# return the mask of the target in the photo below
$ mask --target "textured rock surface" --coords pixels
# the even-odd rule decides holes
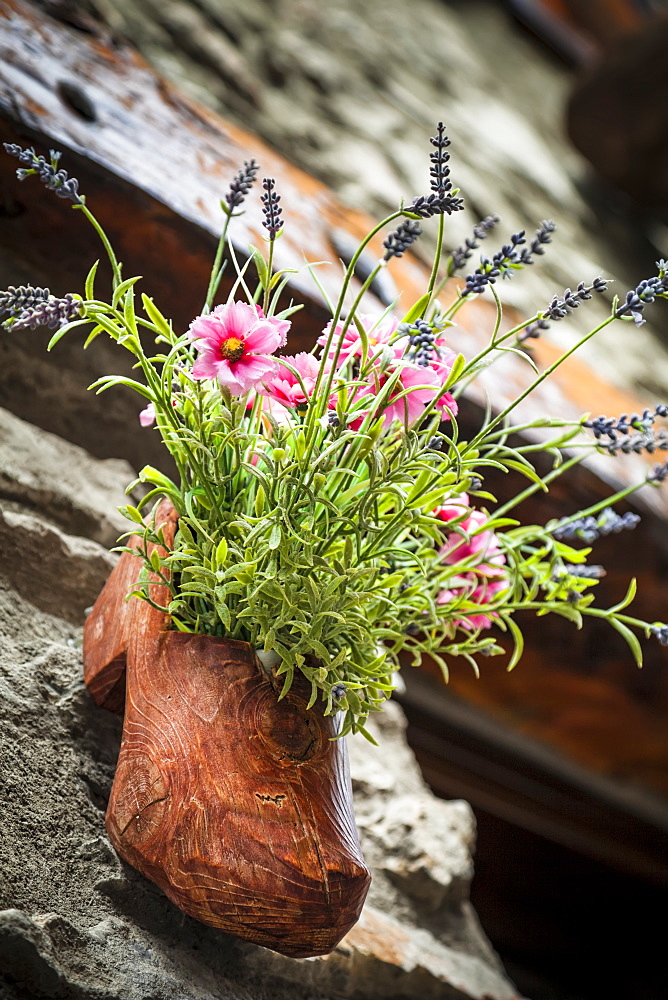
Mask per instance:
[[[52,434],[39,430],[5,410],[0,409],[0,440],[2,444],[2,466],[0,470],[0,498],[4,501],[14,501],[27,508],[39,510],[68,533],[82,535],[105,546],[113,545],[121,532],[127,529],[127,523],[110,503],[110,497],[122,496],[126,485],[133,477],[131,468],[126,461],[111,459],[100,461],[93,459],[82,449]]]
[[[152,884],[117,858],[105,834],[104,815],[120,740],[120,719],[94,706],[82,684],[79,623],[113,560],[96,539],[112,540],[117,527],[113,511],[132,472],[124,462],[98,462],[80,450],[3,414],[0,471],[4,506],[0,520],[4,557],[0,570],[0,797],[0,997],[4,1000],[216,1000],[324,1000],[332,997],[509,1000],[517,995],[481,931],[468,901],[474,826],[466,803],[437,801],[426,788],[404,737],[402,712],[393,703],[374,726],[380,750],[361,740],[351,744],[353,779],[362,844],[375,877],[363,918],[331,956],[295,961],[226,936],[185,916]]]

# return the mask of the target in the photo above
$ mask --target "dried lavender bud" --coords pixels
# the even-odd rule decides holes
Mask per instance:
[[[641,520],[640,516],[632,512],[628,512],[620,516],[611,508],[605,508],[595,517],[590,515],[558,524],[551,531],[556,540],[566,542],[581,541],[588,545],[603,537],[613,533],[634,529]]]
[[[649,455],[657,451],[668,451],[668,435],[663,428],[658,432],[649,431],[645,433],[630,436],[625,438],[599,442],[599,447],[612,455],[619,453],[626,454],[642,454],[645,450]]]
[[[462,210],[464,206],[464,202],[462,198],[456,197],[454,194],[440,195],[433,194],[428,196],[422,196],[416,197],[408,209],[413,213],[424,219],[430,218],[438,215],[451,214],[456,211]]]
[[[438,353],[435,342],[436,334],[431,324],[419,318],[413,324],[401,324],[398,329],[401,333],[409,338],[409,359],[423,367],[428,367],[431,363],[434,353]]]
[[[620,451],[624,454],[634,453],[639,454],[647,450],[650,454],[657,450],[668,450],[668,439],[664,430],[657,433],[651,428],[657,417],[668,417],[668,404],[660,403],[655,406],[654,411],[646,408],[641,415],[635,413],[630,416],[623,414],[618,418],[608,417],[604,415],[583,422],[583,426],[592,429],[600,447],[613,455]],[[630,436],[631,429],[641,433]],[[618,439],[620,434],[624,436],[624,440]],[[604,437],[609,440],[600,441]]]
[[[51,294],[48,288],[34,287],[29,285],[16,287],[12,285],[6,291],[0,292],[0,315],[7,312],[13,317],[19,316],[23,311],[47,300]]]
[[[38,156],[33,148],[24,149],[16,144],[3,143],[5,150],[11,155],[16,157],[23,166],[15,171],[19,180],[23,180],[36,173],[40,180],[49,190],[53,190],[57,196],[70,200],[76,204],[84,204],[83,200],[78,193],[78,180],[69,177],[66,171],[57,167],[58,162],[62,154],[58,151],[50,150],[50,163],[42,155]]]
[[[564,563],[563,569],[571,576],[586,579],[600,579],[606,575],[606,571],[604,567],[600,565],[591,565]]]
[[[527,252],[531,255],[541,255],[545,254],[544,245],[551,243],[551,236],[556,230],[556,223],[551,220],[543,220],[540,224],[539,228],[535,231],[535,236],[530,245]],[[533,263],[529,259],[526,263]]]
[[[652,633],[657,639],[660,645],[664,646],[668,646],[668,625],[663,625],[661,626],[654,626],[652,629]]]
[[[474,273],[466,277],[466,285],[464,294],[481,293],[488,284],[494,284],[499,275],[509,273],[511,268],[521,266],[521,253],[517,248],[526,243],[525,231],[521,230],[511,236],[509,244],[505,244],[492,258],[481,256],[481,263]]]
[[[249,161],[244,161],[244,166],[237,174],[231,184],[228,192],[224,197],[231,211],[242,204],[249,192],[256,178],[256,174],[259,168],[259,166],[254,158]]]
[[[497,277],[510,278],[513,270],[533,264],[533,256],[544,253],[543,245],[551,241],[551,234],[557,229],[552,221],[544,221],[536,231],[536,236],[529,246],[526,246],[526,235],[524,229],[510,236],[510,244],[506,244],[491,258],[481,256],[481,262],[476,271],[466,277],[464,295],[482,293],[487,286],[495,283]]]
[[[464,244],[452,251],[450,261],[448,268],[448,274],[451,275],[463,267],[465,263],[472,255],[473,251],[479,247],[480,241],[484,240],[499,221],[499,216],[488,216],[473,228],[473,236],[466,238]]]
[[[668,273],[666,273],[666,262],[661,260],[656,263],[659,273],[654,277],[642,280],[635,290],[627,292],[625,302],[614,312],[617,318],[631,317],[637,326],[642,325],[645,321],[642,314],[646,304],[654,302],[656,298],[668,298]]]
[[[420,626],[416,623],[413,622],[408,624],[405,628],[405,633],[409,636],[415,636],[419,635],[421,630]]]
[[[668,461],[664,463],[655,465],[651,473],[647,477],[647,482],[661,483],[668,479]]]
[[[275,180],[272,178],[264,178],[262,183],[265,193],[260,197],[263,205],[264,221],[264,225],[269,234],[272,241],[283,226],[282,215],[282,210],[279,204],[280,200],[280,196],[275,192]]]
[[[69,293],[61,299],[51,296],[45,301],[37,301],[32,307],[24,309],[17,318],[8,320],[3,325],[10,326],[12,330],[27,329],[35,329],[39,327],[59,328],[65,325],[81,314],[82,300]]]
[[[530,338],[538,338],[542,330],[549,329],[548,319],[555,322],[566,317],[584,301],[591,299],[593,292],[601,293],[606,290],[608,281],[599,276],[593,280],[590,286],[581,281],[574,292],[568,287],[561,297],[555,295],[551,301],[546,311],[541,314],[539,319],[525,328],[523,332],[517,338],[520,343]]]
[[[409,248],[422,233],[422,229],[416,220],[406,219],[385,240],[383,244],[386,250],[383,260],[388,261],[393,257],[400,258],[405,251]]]
[[[517,336],[517,342],[522,343],[529,339],[538,339],[543,331],[550,328],[550,324],[545,320],[541,318],[529,325]]]
[[[432,195],[416,197],[410,207],[410,211],[423,218],[429,218],[436,215],[451,214],[462,209],[464,204],[463,199],[458,197],[458,189],[453,189],[448,163],[450,155],[447,151],[450,141],[445,134],[445,125],[440,121],[437,126],[437,135],[429,139],[435,149],[430,155],[430,184],[432,191]]]
[[[437,135],[430,138],[430,142],[434,147],[434,151],[430,155],[431,166],[430,171],[430,184],[432,191],[440,196],[451,189],[450,170],[448,163],[450,155],[446,150],[451,144],[445,133],[445,125],[440,121],[437,125]]]
[[[331,692],[333,700],[340,701],[346,694],[346,687],[343,683],[339,683],[333,687]]]

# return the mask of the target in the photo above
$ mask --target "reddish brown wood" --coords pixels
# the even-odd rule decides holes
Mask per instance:
[[[123,737],[106,819],[108,833],[118,854],[161,887],[168,897],[189,915],[232,934],[292,956],[303,957],[329,953],[358,918],[371,880],[357,839],[345,742],[336,740],[336,722],[315,707],[307,711],[306,685],[297,680],[288,696],[279,703],[275,686],[248,643],[168,631],[168,617],[139,599],[123,600],[140,564],[136,556],[124,553],[89,616],[84,635],[85,681],[96,703],[116,710],[124,675],[126,688]],[[175,512],[163,504],[158,516],[165,524],[165,541],[170,544],[176,521]],[[153,583],[153,597],[159,602],[162,588]]]

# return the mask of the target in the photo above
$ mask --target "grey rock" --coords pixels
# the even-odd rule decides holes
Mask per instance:
[[[0,499],[14,501],[28,508],[41,511],[68,533],[84,536],[108,548],[129,525],[114,508],[126,501],[124,490],[134,477],[132,467],[122,459],[94,460],[81,448],[22,420],[6,410],[0,409]]]
[[[313,960],[293,960],[230,937],[185,916],[155,886],[117,857],[106,835],[103,821],[121,735],[121,719],[94,706],[83,685],[78,619],[83,601],[92,601],[113,560],[97,542],[66,531],[55,523],[84,523],[96,534],[109,514],[119,478],[125,479],[127,468],[101,463],[33,428],[17,428],[28,442],[25,470],[16,449],[0,450],[0,476],[31,509],[14,500],[3,500],[0,524],[4,558],[0,578],[0,779],[3,805],[0,811],[0,997],[4,1000],[271,1000],[329,1000],[333,997],[367,998],[420,997],[426,1000],[511,1000],[517,995],[481,931],[468,899],[474,824],[467,804],[437,801],[427,788],[405,739],[405,719],[394,703],[372,725],[379,749],[360,738],[350,741],[355,802],[363,847],[373,872],[372,891],[360,921],[331,955]],[[29,478],[44,445],[68,457],[67,480],[81,489],[68,507],[55,473]]]
[[[76,623],[83,623],[85,609],[93,603],[117,559],[98,543],[76,536],[69,535],[47,521],[4,502],[0,502],[0,548],[3,554],[3,571],[18,592],[42,610]]]

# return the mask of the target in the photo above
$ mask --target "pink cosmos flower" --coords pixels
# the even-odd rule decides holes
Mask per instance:
[[[276,371],[278,366],[276,359],[269,355],[285,344],[290,322],[264,316],[258,308],[243,302],[230,302],[217,306],[209,315],[197,317],[190,326],[189,336],[195,342],[199,355],[193,366],[192,373],[195,379],[215,378],[234,396],[240,396],[257,385],[265,378]]]
[[[467,513],[469,501],[467,494],[461,494],[437,509],[433,514],[446,523],[467,514],[457,527],[470,536],[468,540],[454,530],[448,533],[439,553],[444,562],[452,566],[467,560],[472,564],[451,581],[450,588],[439,592],[436,603],[445,604],[463,597],[477,604],[488,604],[493,602],[497,594],[508,586],[505,555],[501,549],[498,537],[491,529],[483,529],[489,518],[483,511],[472,510]],[[455,621],[454,625],[465,629],[490,628],[496,612],[488,614],[469,615]]]
[[[444,392],[435,405],[442,410],[442,420],[450,420],[453,416],[456,417],[458,413],[458,405],[457,401],[450,392]]]
[[[368,333],[369,347],[369,352],[372,357],[387,344],[397,330],[397,324],[393,319],[388,318],[378,324],[374,317],[363,314],[357,314],[357,319]],[[362,343],[355,323],[351,321],[345,334],[337,364],[342,365],[350,356],[362,356]],[[346,321],[340,320],[336,326],[328,354],[329,359],[333,358],[343,329]],[[331,321],[325,328],[317,343],[321,346],[326,346],[331,326]],[[403,354],[407,341],[404,337],[397,357]]]
[[[465,492],[455,496],[444,504],[435,509],[432,515],[445,522],[448,522],[467,514],[470,508],[469,496]]]
[[[491,580],[484,577],[478,578],[474,572],[467,572],[458,577],[454,578],[452,587],[439,593],[436,600],[438,604],[446,604],[463,597],[478,605],[491,604],[497,594],[508,586],[506,578],[501,577]],[[467,615],[453,622],[454,626],[469,630],[490,628],[497,613],[492,611],[488,614],[482,614]]]
[[[320,365],[314,356],[305,352],[293,356],[286,356],[284,360],[299,372],[304,387],[304,391],[297,378],[282,362],[283,358],[278,357],[278,370],[264,381],[257,391],[288,408],[294,408],[307,404],[313,392]]]
[[[369,353],[374,368],[367,377],[368,386],[357,390],[356,399],[377,394],[385,383],[389,374],[401,364],[402,372],[398,386],[384,410],[384,423],[386,427],[395,419],[402,421],[407,417],[409,424],[416,423],[425,407],[437,397],[435,405],[443,420],[448,420],[458,412],[457,403],[451,393],[435,391],[445,386],[450,374],[455,355],[446,345],[442,337],[434,341],[435,351],[429,364],[419,365],[406,356],[410,346],[408,336],[401,337],[389,343],[397,332],[397,323],[389,317],[379,323],[373,317],[362,314],[356,318],[368,333]],[[343,338],[337,364],[342,365],[349,358],[362,355],[362,344],[356,325],[351,322]],[[327,358],[333,359],[345,322],[340,320],[336,325]],[[359,426],[367,413],[374,410],[370,399],[367,411],[360,411],[349,427]],[[317,342],[325,347],[331,327],[330,322]],[[413,390],[403,399],[395,398],[407,389]]]
[[[452,565],[475,557],[476,569],[480,569],[480,564],[499,565],[505,563],[505,555],[502,553],[497,535],[491,530],[480,530],[486,524],[489,519],[483,512],[473,510],[459,525],[460,529],[470,536],[468,541],[457,532],[449,533],[440,551],[440,556],[447,564]]]
[[[153,403],[149,402],[147,406],[139,414],[139,421],[141,426],[145,428],[152,426],[156,418],[155,408]]]
[[[373,410],[373,400],[380,392],[390,376],[398,369],[402,373],[382,411],[384,426],[389,426],[395,418],[402,422],[406,420],[409,426],[415,423],[421,416],[426,405],[433,400],[435,393],[441,386],[439,374],[431,368],[414,365],[408,362],[397,361],[381,373],[376,368],[369,374],[366,386],[359,388],[356,394],[356,399],[370,397],[367,413]],[[406,396],[400,395],[408,389]]]

